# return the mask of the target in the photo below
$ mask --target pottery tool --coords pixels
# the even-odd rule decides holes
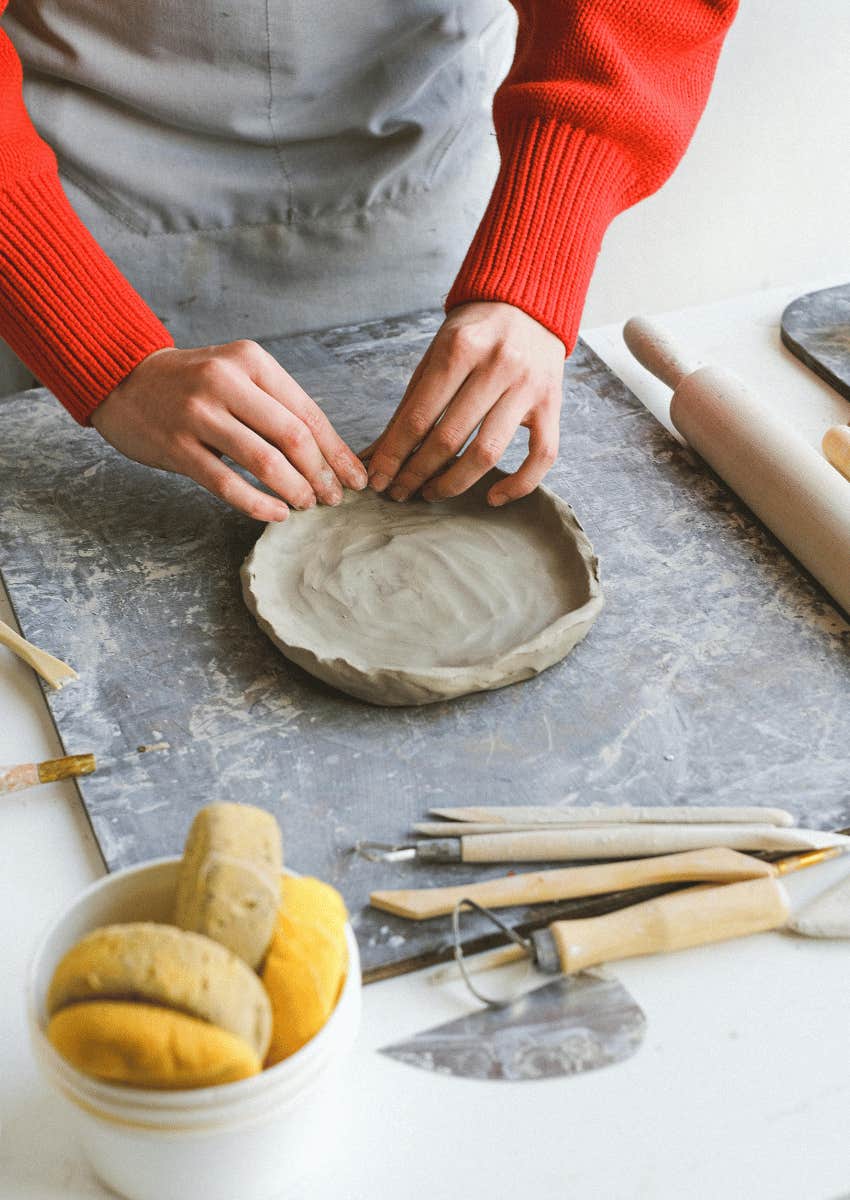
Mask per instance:
[[[89,753],[62,757],[37,763],[28,763],[10,767],[0,767],[0,795],[16,792],[41,784],[92,774],[96,768],[96,760],[94,754]]]
[[[794,824],[794,816],[784,809],[758,806],[717,806],[663,805],[647,806],[615,805],[555,806],[487,806],[431,808],[429,814],[445,822],[484,823],[514,827],[533,825],[588,825],[622,823],[729,824],[734,823],[788,826]]]
[[[850,877],[847,877],[814,899],[793,916],[788,924],[788,928],[795,932],[811,937],[826,938],[850,938]]]
[[[787,423],[749,391],[740,379],[722,368],[706,366],[693,370],[666,331],[645,318],[632,318],[622,332],[628,347],[641,364],[674,390],[670,408],[671,421],[686,440],[802,564],[811,572],[845,611],[850,611],[850,484]]]
[[[776,876],[801,868],[800,857],[808,859],[807,866],[842,853],[841,848],[830,848],[772,863],[725,848],[714,848],[615,863],[518,874],[472,883],[437,888],[386,890],[373,892],[369,900],[373,907],[412,920],[421,920],[450,914],[459,902],[468,898],[489,909],[545,903],[582,896],[603,895],[655,884],[693,882],[731,883],[760,877]]]
[[[606,961],[676,949],[781,926],[788,917],[787,895],[776,877],[814,866],[841,853],[834,847],[793,855],[776,863],[762,865],[775,868],[767,874],[724,885],[700,884],[621,908],[604,916],[558,921],[525,937],[507,926],[493,911],[476,901],[469,891],[454,904],[455,962],[434,973],[430,978],[432,985],[462,975],[475,996],[492,1003],[478,993],[468,978],[469,971],[487,971],[530,955],[542,970],[553,972],[563,968],[564,974]],[[468,906],[484,914],[514,943],[480,955],[470,964],[465,964],[460,937],[459,914]],[[773,924],[762,926],[758,922],[779,914],[778,897],[782,899],[785,914]]]
[[[837,425],[828,429],[822,440],[822,448],[827,459],[844,477],[850,480],[850,426],[844,425]]]
[[[527,993],[512,1003],[498,1008],[489,1007],[417,1034],[408,1039],[381,1048],[381,1053],[399,1062],[440,1074],[473,1079],[527,1081],[575,1075],[630,1058],[645,1039],[646,1017],[625,988],[616,980],[590,971],[579,976],[552,981]]]
[[[850,845],[850,836],[800,828],[782,828],[765,825],[648,825],[626,824],[592,828],[527,830],[420,840],[405,845],[365,841],[356,844],[357,853],[371,861],[396,862],[402,861],[488,863],[600,860],[635,858],[716,847],[745,851],[800,851]]]
[[[780,928],[787,922],[791,905],[783,884],[773,876],[720,885],[700,885],[635,904],[603,916],[556,921],[526,937],[516,934],[485,907],[463,899],[455,908],[455,963],[475,996],[487,1003],[495,1003],[472,985],[461,947],[458,919],[460,911],[468,905],[492,919],[514,943],[476,959],[473,969],[481,972],[528,956],[543,973],[571,975],[590,967],[631,957],[664,953]],[[448,977],[448,970],[439,974],[440,980]]]
[[[60,689],[68,682],[79,678],[78,673],[67,664],[35,646],[17,633],[7,624],[0,619],[0,645],[4,645],[30,666],[53,688]]]

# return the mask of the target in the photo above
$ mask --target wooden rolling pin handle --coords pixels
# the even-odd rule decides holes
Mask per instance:
[[[689,363],[668,332],[648,318],[633,317],[624,325],[623,338],[628,348],[637,360],[651,373],[674,390],[684,378],[696,369],[696,364]]]
[[[844,425],[836,425],[827,430],[822,439],[822,449],[829,462],[846,478],[850,481],[850,426]]]
[[[629,957],[676,950],[778,928],[786,922],[790,907],[785,887],[776,879],[771,877],[720,886],[698,887],[652,900],[600,917],[555,922],[549,927],[564,974],[574,973],[588,967]]]

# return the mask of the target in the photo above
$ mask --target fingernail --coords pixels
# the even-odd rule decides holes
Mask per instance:
[[[340,505],[343,498],[343,494],[341,489],[333,488],[327,494],[326,503],[333,507]]]
[[[369,477],[369,484],[374,491],[381,492],[391,483],[390,477],[379,472]]]
[[[368,485],[368,474],[364,467],[360,466],[352,469],[350,473],[350,483],[353,490],[361,491]]]
[[[285,506],[281,505],[281,506],[276,507],[272,520],[276,522],[282,522],[286,520],[289,514],[289,509]]]
[[[436,502],[439,498],[437,495],[431,492],[421,492],[421,499],[427,503],[431,503]]]
[[[489,499],[490,506],[494,507],[498,507],[502,506],[508,502],[509,498],[507,495],[501,494],[494,494]]]
[[[408,491],[402,487],[394,486],[388,492],[389,497],[395,501],[399,502],[403,502],[407,500],[409,495]]]

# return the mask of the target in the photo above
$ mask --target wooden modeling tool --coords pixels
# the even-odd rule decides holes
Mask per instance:
[[[508,928],[484,907],[468,895],[457,902],[453,909],[456,930],[454,962],[429,977],[432,984],[469,973],[489,970],[531,955],[543,970],[571,972],[616,959],[677,949],[779,927],[787,923],[789,912],[788,898],[777,877],[814,866],[842,852],[836,848],[827,848],[794,855],[770,865],[775,868],[768,876],[724,884],[700,884],[599,916],[556,922],[525,937],[510,935],[513,944],[480,955],[464,964],[457,923],[458,915],[466,904],[488,915],[506,932]]]
[[[357,852],[371,861],[396,862],[400,861],[490,863],[602,860],[637,858],[716,847],[745,851],[793,851],[814,850],[832,846],[850,846],[850,836],[798,828],[783,828],[767,825],[650,825],[626,824],[574,829],[539,829],[420,840],[400,845],[366,841],[357,844]]]
[[[674,390],[670,410],[672,423],[685,439],[801,563],[815,576],[842,608],[850,613],[850,484],[784,420],[748,390],[735,375],[721,368],[706,366],[693,370],[666,331],[645,318],[632,318],[622,332],[628,348],[642,365]]]
[[[830,428],[826,431],[822,440],[822,449],[827,459],[846,479],[850,480],[850,425],[838,425]]]
[[[7,624],[0,619],[0,644],[4,645],[35,670],[49,685],[58,690],[68,682],[79,678],[78,673],[66,663],[35,646],[17,633]]]
[[[793,826],[794,816],[784,809],[755,806],[706,806],[672,805],[642,806],[620,805],[554,806],[490,806],[431,808],[430,815],[444,821],[504,825],[515,827],[538,825],[586,825],[635,823],[712,824],[769,824],[781,826]]]
[[[73,755],[37,763],[28,763],[6,768],[0,767],[0,795],[16,792],[38,785],[63,779],[92,774],[96,768],[96,760],[94,754]]]
[[[551,902],[582,896],[602,895],[644,886],[666,883],[697,882],[727,883],[778,875],[779,866],[724,848],[715,848],[607,864],[525,873],[469,884],[421,889],[375,891],[369,899],[373,907],[411,920],[421,920],[450,914],[459,902],[469,898],[490,909]]]

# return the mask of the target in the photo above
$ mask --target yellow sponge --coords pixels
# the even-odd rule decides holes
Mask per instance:
[[[53,1016],[48,1025],[47,1036],[58,1052],[78,1070],[113,1083],[160,1089],[196,1088],[233,1082],[257,1074],[261,1069],[261,1062],[251,1047],[243,1039],[196,1018],[154,1005],[120,1001],[89,1001],[64,1008]]]
[[[348,959],[345,929],[347,914],[343,900],[334,888],[314,878],[284,877],[281,882],[281,904],[261,977],[270,998],[272,1010],[272,1035],[265,1065],[270,1066],[293,1054],[322,1028],[335,1007],[345,979]]]

